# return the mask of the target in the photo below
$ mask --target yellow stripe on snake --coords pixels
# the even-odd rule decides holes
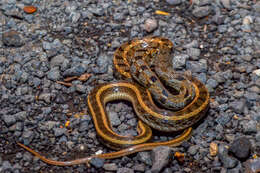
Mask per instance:
[[[96,157],[100,158],[109,159],[116,158],[141,151],[150,150],[158,146],[169,146],[171,147],[180,145],[183,141],[188,140],[191,135],[192,130],[191,126],[200,120],[205,114],[209,105],[209,93],[204,84],[194,77],[175,72],[171,65],[171,53],[173,46],[172,42],[166,38],[158,37],[147,37],[142,39],[135,39],[121,45],[115,52],[113,61],[116,70],[125,78],[135,81],[136,82],[124,81],[116,82],[112,83],[102,84],[94,88],[88,96],[88,105],[98,136],[105,145],[113,149],[121,150],[109,153],[94,155],[70,161],[57,161],[46,158],[23,144],[19,143],[17,144],[32,153],[43,161],[49,164],[61,166],[65,166],[86,163],[91,159]],[[140,120],[138,123],[138,136],[121,136],[113,131],[105,107],[107,103],[114,100],[125,100],[131,102],[137,115]],[[171,140],[163,142],[148,142],[152,136],[152,131],[150,127],[160,131],[169,132],[174,132],[183,130],[182,134]]]

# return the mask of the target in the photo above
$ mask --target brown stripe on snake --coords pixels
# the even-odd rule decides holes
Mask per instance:
[[[116,50],[114,57],[114,64],[117,70],[123,75],[128,78],[134,78],[140,85],[136,83],[123,81],[114,83],[102,84],[92,90],[88,97],[88,105],[98,135],[102,142],[107,146],[114,149],[123,148],[119,151],[109,153],[94,155],[83,158],[70,161],[56,161],[43,157],[38,153],[20,143],[17,144],[29,151],[38,157],[43,161],[50,164],[62,166],[74,165],[87,162],[92,158],[97,157],[107,159],[115,158],[141,151],[150,150],[159,145],[173,146],[177,146],[190,137],[192,131],[191,126],[202,118],[205,114],[208,108],[209,102],[209,94],[205,86],[200,81],[193,77],[180,74],[172,70],[166,62],[168,62],[171,49],[173,45],[169,40],[159,37],[151,37],[140,40],[136,39],[123,45]],[[106,103],[114,100],[126,100],[131,102],[138,117],[141,121],[138,122],[138,136],[122,136],[113,132],[105,107]],[[172,132],[184,130],[181,135],[171,140],[163,142],[147,142],[152,136],[152,131],[150,127],[161,131]],[[160,79],[168,86],[176,90],[177,94],[172,94],[161,84]],[[155,106],[158,102],[166,109]],[[160,61],[163,65],[158,64]]]

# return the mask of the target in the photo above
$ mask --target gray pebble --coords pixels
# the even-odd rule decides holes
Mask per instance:
[[[147,32],[151,32],[155,30],[156,28],[157,30],[158,25],[156,20],[154,19],[147,19],[144,24],[144,28]]]
[[[207,82],[207,85],[215,89],[218,85],[218,82],[217,81],[213,79],[209,79]]]
[[[169,162],[172,155],[173,154],[171,148],[164,146],[160,146],[155,148],[152,150],[152,158],[153,162],[151,170],[151,172],[155,173],[159,173]]]
[[[112,126],[118,126],[122,123],[121,122],[119,118],[118,113],[114,112],[110,111],[112,112],[109,112],[109,118]]]
[[[220,160],[225,168],[234,168],[238,163],[238,161],[237,160],[233,158],[228,155],[228,149],[223,145],[219,145],[218,152],[218,156]]]
[[[257,133],[255,137],[257,142],[260,142],[260,131],[258,132]]]
[[[230,0],[220,0],[222,4],[226,9],[230,9],[231,8],[231,4]]]
[[[192,155],[194,155],[198,152],[199,148],[199,146],[195,145],[191,146],[190,146],[188,150],[188,153]]]
[[[230,123],[231,118],[228,114],[220,112],[221,117],[220,115],[216,120],[217,123],[221,125],[224,125],[228,123],[229,121]]]
[[[253,7],[256,12],[260,13],[260,2],[257,2]]]
[[[189,48],[188,50],[187,48],[187,53],[192,59],[193,60],[198,60],[201,52],[200,53],[200,49],[196,48]]]
[[[180,54],[182,55],[177,55],[173,58],[172,62],[174,70],[175,69],[180,69],[185,66],[186,62],[186,60],[187,60],[189,56],[185,54]]]
[[[61,77],[61,75],[59,69],[54,67],[55,68],[53,68],[49,71],[47,75],[48,79],[55,81],[59,80]]]
[[[13,168],[10,162],[8,161],[3,161],[2,166],[0,170],[2,170],[4,172],[12,172]]]
[[[242,161],[247,159],[250,155],[251,148],[251,144],[248,138],[244,137],[240,137],[240,138],[235,139],[231,145],[229,149],[229,153],[230,151],[234,156],[240,160],[242,160]]]
[[[65,61],[69,61],[64,57],[65,56],[61,54],[59,55],[58,55],[52,58],[50,62],[51,67],[57,66],[61,66],[64,62]]]
[[[55,137],[59,137],[63,135],[64,133],[65,135],[66,129],[67,128],[54,128],[53,131],[54,129],[54,133]]]
[[[114,163],[105,163],[103,166],[104,170],[109,171],[116,171],[118,168],[116,164]]]
[[[52,99],[53,101],[54,95],[51,93],[41,93],[39,96],[39,100],[42,100],[46,102],[47,103],[51,103]]]
[[[133,166],[133,169],[136,171],[144,172],[145,170],[145,164],[137,164]]]
[[[182,1],[180,0],[167,0],[165,1],[171,5],[177,5],[181,4]]]
[[[198,72],[198,73],[201,72],[206,72],[207,70],[207,62],[205,60],[201,59],[199,62],[195,61],[187,61],[186,64],[186,68],[190,70],[195,73]]]
[[[79,128],[79,132],[84,132],[88,130],[89,126],[89,121],[82,121],[80,124]]]
[[[34,134],[33,131],[29,130],[25,130],[22,135],[22,137],[24,145],[29,145],[33,139],[34,138]]]
[[[243,128],[245,133],[249,134],[252,133],[256,133],[257,131],[257,122],[253,120],[249,120],[251,121],[243,121],[242,124]]]
[[[145,152],[138,152],[137,157],[139,161],[145,163],[147,165],[152,165],[152,162],[150,152],[149,152],[143,151]]]
[[[101,158],[92,158],[89,163],[95,167],[96,168],[100,168],[104,166],[105,160]]]
[[[81,93],[86,93],[87,89],[87,87],[83,85],[79,84],[77,85],[76,86],[76,91],[77,91]]]
[[[2,118],[5,123],[8,127],[16,123],[16,119],[14,115],[3,115]]]
[[[129,168],[123,167],[122,168],[118,168],[117,173],[134,173],[134,170]]]
[[[246,105],[245,106],[245,101],[243,100],[237,100],[232,102],[231,101],[230,106],[233,110],[235,112],[240,114],[243,113]]]
[[[195,17],[200,18],[208,16],[211,12],[211,8],[208,6],[205,6],[201,7],[196,7],[192,12],[192,13]]]
[[[11,30],[10,31],[3,33],[2,38],[2,42],[3,40],[4,45],[9,46],[20,47],[24,44],[20,35],[17,31]]]

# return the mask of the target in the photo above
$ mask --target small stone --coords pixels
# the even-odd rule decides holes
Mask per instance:
[[[147,19],[144,24],[144,28],[147,32],[151,32],[155,30],[158,26],[157,21],[154,19]]]
[[[247,159],[250,155],[251,145],[250,140],[245,137],[241,137],[236,139],[235,139],[233,143],[232,142],[230,149],[229,147],[229,152],[230,152],[237,158],[242,161]]]
[[[188,50],[187,48],[187,53],[192,59],[193,60],[198,60],[201,52],[200,49],[196,48],[189,48]]]
[[[105,160],[101,158],[92,158],[89,163],[95,167],[96,168],[100,168],[104,166]]]
[[[215,156],[217,155],[218,151],[218,146],[215,142],[211,142],[210,145],[210,155],[214,157]]]
[[[59,80],[61,76],[60,72],[58,68],[54,68],[50,70],[47,75],[48,79],[55,81]]]
[[[152,165],[152,162],[150,152],[149,152],[143,151],[145,152],[139,152],[137,155],[138,160],[146,164],[147,165]]]
[[[70,15],[72,23],[77,23],[81,16],[81,13],[75,12],[73,10],[73,13],[72,11]]]
[[[257,142],[260,142],[260,131],[258,132],[257,133],[255,137]]]
[[[211,12],[211,8],[208,6],[205,6],[201,7],[196,7],[192,12],[193,15],[198,18],[202,18],[208,16]]]
[[[16,123],[16,121],[15,116],[11,115],[3,115],[2,118],[5,123],[8,127]]]
[[[55,137],[59,137],[63,135],[64,133],[65,135],[66,129],[67,128],[54,128],[54,133]]]
[[[190,70],[195,73],[206,72],[207,70],[207,61],[203,59],[202,58],[199,62],[195,61],[187,61],[186,64],[186,68]]]
[[[237,165],[238,161],[228,155],[228,150],[224,145],[220,145],[219,148],[218,152],[218,156],[220,160],[225,168],[233,168]]]
[[[239,101],[234,101],[230,103],[230,107],[234,110],[233,111],[240,114],[243,113],[246,105],[245,106],[245,101],[243,100],[237,100]]]
[[[33,131],[29,130],[25,130],[22,135],[24,145],[29,145],[32,140],[33,140],[34,136],[34,135]]]
[[[199,47],[199,43],[198,40],[193,40],[193,41],[183,46],[184,47],[188,49],[189,48],[198,48]]]
[[[249,62],[251,61],[253,57],[250,55],[242,55],[241,58],[246,61]]]
[[[117,126],[121,124],[121,122],[119,118],[118,113],[114,112],[110,112],[109,114],[109,118],[112,126]]]
[[[218,86],[218,82],[215,80],[210,78],[209,80],[208,78],[207,85],[214,89]]]
[[[260,77],[260,69],[256,69],[258,70],[254,70],[253,73]]]
[[[134,173],[134,170],[129,168],[123,167],[124,168],[119,168],[117,171],[117,173]]]
[[[116,171],[118,168],[116,164],[114,163],[108,163],[104,164],[103,168],[107,171]]]
[[[87,130],[89,127],[89,121],[81,121],[79,128],[79,132],[83,132]]]
[[[51,93],[42,93],[40,94],[38,99],[40,100],[44,100],[46,103],[50,103],[53,99],[54,95]]]
[[[87,87],[84,85],[79,84],[77,85],[76,86],[76,91],[77,91],[81,93],[85,93],[87,91]]]
[[[221,0],[221,2],[224,7],[224,8],[229,9],[231,8],[231,5],[230,0]]]
[[[159,173],[169,162],[172,155],[173,154],[171,148],[169,147],[164,146],[160,146],[155,148],[152,150],[152,158],[153,162],[151,170],[151,172],[155,173]]]
[[[133,166],[133,169],[136,171],[144,172],[145,170],[145,164],[137,164]]]
[[[17,31],[11,30],[10,31],[3,33],[2,40],[4,44],[5,45],[10,47],[14,46],[12,47],[21,47],[23,44],[20,34]]]
[[[257,125],[256,121],[252,120],[248,121],[243,121],[242,125],[245,133],[249,134],[252,133],[256,133],[257,131]]]
[[[258,159],[249,159],[249,160],[245,162],[245,173],[255,173],[260,172],[260,158],[256,158]]]
[[[51,67],[57,66],[61,66],[64,62],[65,61],[69,61],[61,54],[59,55],[58,55],[52,58],[50,62]]]
[[[199,146],[195,145],[191,146],[188,150],[188,153],[192,155],[194,155],[198,152],[199,148]]]
[[[254,8],[256,12],[260,13],[260,1],[256,3],[253,7]]]
[[[251,16],[245,16],[243,19],[243,23],[242,21],[243,25],[249,25],[254,22],[253,21],[253,20]]]
[[[12,172],[12,168],[13,170],[12,166],[9,161],[3,161],[2,166],[1,168],[0,166],[0,170],[2,170],[4,172]]]
[[[171,5],[177,5],[181,4],[182,1],[180,0],[167,0],[165,1]]]
[[[186,62],[186,61],[189,57],[189,56],[185,54],[180,54],[182,55],[178,55],[173,58],[172,63],[174,69],[180,69],[185,66]]]

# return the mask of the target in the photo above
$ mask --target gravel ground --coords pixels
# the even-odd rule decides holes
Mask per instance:
[[[0,102],[0,172],[116,172],[120,173],[143,172],[162,172],[167,173],[174,172],[178,173],[187,172],[240,173],[260,167],[260,41],[260,0],[168,0],[164,1],[154,0],[130,0],[126,1],[116,0],[62,0],[58,1],[50,0],[37,1],[33,0],[1,0],[0,5],[0,51]],[[190,72],[200,79],[208,88],[211,94],[211,107],[204,120],[197,125],[190,140],[175,148],[159,147],[150,152],[142,152],[114,160],[93,159],[89,165],[79,165],[67,167],[59,167],[46,164],[16,145],[16,140],[38,151],[49,158],[60,160],[69,160],[91,155],[97,151],[109,152],[113,151],[103,146],[97,139],[95,130],[86,103],[86,99],[90,90],[97,84],[117,80],[113,75],[112,57],[115,50],[122,43],[136,37],[142,37],[147,35],[162,36],[169,38],[174,44],[175,50],[172,56],[172,62],[175,69]],[[136,119],[130,104],[123,102],[114,102],[107,105],[113,127],[120,134],[136,134]],[[73,77],[68,86],[56,81],[63,81],[69,77],[84,75],[88,75],[85,79]],[[23,9],[29,5],[37,6],[37,11],[31,14],[25,13]],[[155,140],[166,140],[171,137],[156,134]],[[169,15],[155,14],[156,9],[169,13]],[[174,154],[177,150],[180,155]]]

